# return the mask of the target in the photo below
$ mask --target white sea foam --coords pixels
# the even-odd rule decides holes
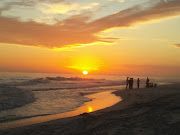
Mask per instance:
[[[9,96],[9,98],[16,96],[12,102],[10,98],[9,103],[13,102],[13,104],[6,104],[7,109],[0,110],[0,122],[2,122],[14,120],[28,117],[32,117],[41,115],[45,115],[61,113],[70,111],[74,110],[82,105],[86,102],[92,100],[84,96],[86,94],[95,93],[104,91],[108,90],[112,90],[112,85],[116,89],[122,85],[123,81],[118,80],[118,81],[113,80],[97,79],[88,78],[72,77],[47,77],[41,76],[37,77],[23,76],[11,76],[9,77],[5,76],[1,77],[1,81],[0,88],[2,93],[9,93],[3,96]],[[34,94],[35,102],[25,102],[22,104],[18,102],[23,102],[23,100],[17,100],[20,98],[25,98],[23,99],[29,98],[29,94],[23,94],[27,97],[22,97],[23,95],[20,97],[18,92],[26,93],[31,92]],[[12,88],[18,90],[11,93]],[[6,87],[8,89],[3,89]]]

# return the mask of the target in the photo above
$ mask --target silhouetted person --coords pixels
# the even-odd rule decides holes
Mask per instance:
[[[138,77],[137,82],[137,86],[139,89],[140,83],[140,79]]]
[[[131,89],[133,89],[133,85],[134,81],[132,77],[132,84]]]
[[[132,83],[131,77],[128,81],[129,89],[131,89]]]
[[[129,82],[129,77],[127,77],[126,82],[126,90],[128,88]]]
[[[147,76],[146,85],[147,89],[149,86],[149,78]]]
[[[129,89],[133,89],[133,78],[130,78],[128,82],[129,82]]]

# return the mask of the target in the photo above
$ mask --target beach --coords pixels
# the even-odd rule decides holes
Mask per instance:
[[[0,135],[180,135],[180,37],[180,0],[0,0]]]
[[[156,88],[146,88],[127,90],[118,90],[113,93],[117,96],[119,96],[123,99],[120,102],[110,107],[90,113],[85,113],[77,116],[66,118],[58,119],[47,122],[16,128],[1,130],[0,134],[5,135],[11,135],[15,134],[22,135],[28,134],[29,135],[82,135],[135,135],[179,135],[180,133],[180,97],[180,83],[172,83],[174,84],[163,85]]]

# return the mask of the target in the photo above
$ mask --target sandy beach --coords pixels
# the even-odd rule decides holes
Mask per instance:
[[[180,0],[0,0],[0,135],[180,135],[180,24]]]
[[[121,97],[122,101],[110,107],[90,113],[82,114],[74,117],[59,119],[47,122],[32,125],[10,129],[0,131],[0,134],[5,135],[41,135],[179,135],[180,133],[180,83],[175,83],[173,84],[159,86],[156,88],[145,88],[129,90],[123,90],[115,91],[114,94]]]

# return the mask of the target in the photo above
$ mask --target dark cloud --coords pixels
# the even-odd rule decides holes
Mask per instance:
[[[180,15],[180,0],[170,0],[166,2],[162,1],[158,2],[154,0],[149,1],[149,2],[139,5],[133,7],[105,17],[88,23],[87,21],[92,17],[88,14],[84,14],[73,16],[65,20],[53,25],[39,24],[35,22],[22,22],[17,20],[19,19],[8,18],[0,16],[0,43],[6,43],[24,45],[39,46],[52,48],[53,47],[62,47],[77,44],[79,47],[79,44],[86,44],[96,42],[98,41],[111,42],[100,38],[95,36],[95,34],[107,29],[118,27],[128,27],[135,23],[146,22],[151,21],[157,19],[161,19],[169,17],[176,16]],[[38,0],[41,1],[46,1],[44,0]],[[59,2],[55,0],[54,2]]]
[[[27,1],[23,0],[22,1],[12,2],[8,2],[4,1],[2,2],[6,2],[2,8],[0,8],[0,16],[2,12],[5,11],[9,10],[14,6],[24,6],[31,7],[36,5],[35,1],[32,1],[30,0],[29,1],[25,0]]]
[[[90,26],[91,24],[92,28],[96,29],[99,31],[115,27],[128,27],[135,23],[151,21],[156,19],[160,19],[164,18],[169,17],[180,15],[180,0],[172,0],[167,3],[161,1],[153,5],[155,3],[152,1],[150,1],[146,3],[139,5],[133,7],[119,12],[115,14],[111,15],[95,21],[89,24]],[[144,8],[147,7],[149,8]]]
[[[175,47],[180,48],[180,44],[174,44]]]

